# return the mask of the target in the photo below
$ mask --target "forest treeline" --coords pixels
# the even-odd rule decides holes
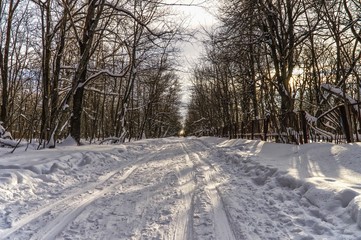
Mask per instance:
[[[259,129],[270,127],[277,136],[279,141],[288,142],[282,136],[291,129],[301,128],[299,119],[301,115],[308,125],[303,127],[304,133],[312,128],[315,134],[326,135],[349,132],[348,141],[356,140],[353,134],[358,134],[360,116],[359,111],[360,94],[361,54],[361,2],[357,0],[226,0],[221,3],[219,15],[220,25],[208,33],[207,39],[204,43],[205,52],[200,64],[193,69],[193,80],[192,96],[186,121],[186,131],[190,134],[220,134],[220,130],[228,136],[235,136],[240,133],[263,131]]]
[[[30,140],[36,139],[42,147],[53,147],[58,139],[63,139],[69,135],[79,143],[81,139],[120,142],[131,139],[139,139],[143,137],[160,137],[176,135],[181,127],[179,110],[180,98],[180,83],[175,71],[177,51],[175,47],[182,31],[178,23],[168,17],[172,14],[164,1],[138,0],[0,0],[0,94],[1,100],[0,119],[2,128],[11,133],[13,138]]]

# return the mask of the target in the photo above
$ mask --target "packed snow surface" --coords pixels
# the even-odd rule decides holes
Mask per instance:
[[[56,149],[46,150],[17,149],[12,155],[7,148],[0,148],[0,239],[7,239],[243,239],[247,240],[268,239],[296,239],[300,240],[319,239],[361,239],[361,144],[338,145],[328,144],[286,145],[246,140],[229,140],[217,138],[168,138],[147,140],[117,145],[60,146]]]

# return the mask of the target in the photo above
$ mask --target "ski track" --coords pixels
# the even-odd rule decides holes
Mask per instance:
[[[173,142],[143,163],[121,187],[121,189],[114,188],[108,195],[98,201],[94,201],[89,207],[74,220],[71,227],[69,227],[59,235],[59,239],[71,239],[74,234],[83,234],[84,239],[92,238],[93,239],[172,239],[171,234],[174,228],[172,225],[175,213],[182,200],[180,191],[178,189],[180,173],[179,168],[183,166],[184,160],[181,156],[181,152]],[[92,235],[92,229],[114,228],[115,227],[120,230],[108,234],[99,232]],[[102,219],[105,215],[107,220]]]
[[[316,239],[311,236],[319,235],[321,239],[336,239],[337,233],[343,233],[344,225],[337,227],[302,196],[302,188],[296,189],[281,185],[277,179],[277,169],[267,166],[262,166],[253,160],[255,148],[252,144],[237,146],[237,152],[233,149],[228,152],[227,148],[210,146],[198,139],[173,138],[164,141],[162,145],[158,143],[146,142],[139,146],[138,150],[147,144],[146,155],[126,162],[120,161],[113,169],[94,173],[97,175],[96,182],[86,183],[80,187],[62,192],[67,197],[55,196],[59,200],[53,200],[47,204],[43,202],[41,207],[28,213],[19,220],[11,222],[10,228],[0,230],[0,239],[125,239],[136,240],[140,239],[207,240],[219,240],[304,239]],[[87,152],[76,155],[86,164],[94,159],[113,158],[117,160],[123,152],[115,149],[108,153]],[[352,233],[352,227],[346,230]]]
[[[9,236],[24,226],[40,217],[40,216],[49,212],[58,207],[58,206],[65,205],[74,198],[76,198],[88,191],[92,189],[95,189],[97,186],[102,184],[107,180],[115,175],[119,171],[113,171],[103,177],[98,183],[92,184],[87,185],[83,190],[70,194],[69,196],[65,198],[43,207],[38,211],[33,212],[24,217],[20,220],[16,222],[12,223],[12,227],[10,229],[6,230],[2,230],[0,231],[0,235],[4,238],[8,237]]]
[[[217,188],[217,184],[216,175],[218,175],[216,168],[202,158],[199,148],[195,148],[195,144],[189,148],[183,143],[183,148],[187,156],[193,163],[195,173],[196,189],[195,188],[191,209],[193,209],[193,238],[186,238],[189,239],[205,239],[236,240],[227,212]]]
[[[82,215],[82,211],[92,205],[94,209],[100,204],[97,200],[108,196],[117,198],[118,206],[128,206],[128,209],[114,210],[119,217],[127,216],[125,224],[130,228],[121,235],[121,239],[173,239],[177,240],[188,239],[215,239],[223,240],[246,239],[238,226],[231,224],[234,216],[228,210],[234,210],[235,203],[224,203],[222,193],[218,187],[224,180],[219,167],[216,162],[211,162],[205,158],[211,149],[198,139],[187,143],[181,139],[166,147],[161,147],[156,153],[145,156],[139,160],[122,164],[117,169],[99,177],[97,182],[89,184],[64,198],[29,214],[18,221],[13,223],[10,229],[0,231],[2,237],[7,238],[21,229],[33,229],[32,224],[38,225],[46,221],[44,226],[37,227],[36,233],[29,239],[55,239],[61,235],[63,239],[71,238],[72,233],[87,232],[80,226],[76,226],[82,230],[69,229],[68,225],[75,221],[75,225],[81,225],[80,220],[74,221],[78,218],[88,222],[92,215],[99,216],[95,213]],[[94,157],[94,153],[90,152],[82,155],[85,160]],[[164,204],[160,207],[155,207],[159,202],[159,195]],[[141,201],[133,202],[134,195],[138,195]],[[179,152],[178,158],[170,155],[175,153],[176,148]],[[121,195],[115,194],[116,188],[120,188]],[[158,180],[165,180],[162,184],[154,185]],[[161,212],[160,216],[155,218],[156,212]],[[152,171],[157,171],[159,175],[153,175]],[[111,153],[108,157],[117,158]],[[172,177],[176,179],[167,179],[167,176]],[[133,218],[128,212],[133,212]],[[173,199],[167,200],[168,195]],[[169,223],[169,227],[162,226]],[[120,238],[117,234],[113,238]],[[165,152],[169,147],[169,153]]]
[[[187,151],[184,143],[180,143],[181,147],[185,155],[184,156],[185,163],[188,168],[192,170],[185,174],[180,180],[180,190],[182,193],[183,198],[183,202],[181,206],[178,211],[178,216],[175,225],[175,230],[173,238],[174,240],[189,239],[193,239],[193,224],[194,204],[193,206],[194,198],[194,191],[196,186],[194,176],[194,165],[190,158],[190,157]],[[178,169],[179,176],[180,174]]]
[[[46,226],[39,230],[36,234],[31,237],[31,239],[53,239],[71,222],[90,204],[97,199],[102,197],[110,192],[115,186],[120,184],[129,177],[129,175],[133,173],[139,166],[132,166],[131,168],[125,171],[115,184],[111,184],[102,190],[98,190],[96,186],[93,193],[88,196],[81,197],[81,201],[73,201],[66,204],[70,207],[65,210],[59,211],[60,213],[55,219],[50,222],[48,222]],[[114,178],[114,175],[110,176]],[[109,180],[110,178],[106,179]]]
[[[53,215],[58,214],[55,218],[47,222],[47,224],[39,229],[30,239],[53,239],[74,219],[91,203],[107,194],[116,186],[121,184],[133,173],[134,173],[141,163],[148,161],[164,149],[162,147],[157,153],[148,155],[139,159],[139,160],[122,164],[117,169],[99,177],[97,182],[83,186],[81,190],[72,193],[63,199],[42,207],[38,211],[34,211],[21,218],[19,221],[13,222],[10,229],[0,230],[1,239],[11,238],[11,235],[20,229],[33,222],[35,222],[44,215]],[[112,155],[109,156],[115,158],[118,156]],[[88,156],[84,153],[85,160]],[[88,155],[95,154],[90,152]],[[114,184],[111,183],[116,180]],[[118,178],[117,175],[121,175]],[[103,186],[105,183],[107,186]],[[53,213],[55,211],[58,213]]]
[[[239,151],[243,159],[234,159],[218,148],[215,154],[222,154],[220,158],[231,159],[225,161],[219,159],[219,156],[213,154],[212,149],[199,140],[193,142],[205,151],[210,157],[209,158],[212,162],[205,160],[211,168],[218,172],[222,172],[221,177],[228,178],[228,182],[223,180],[221,186],[215,188],[224,207],[224,212],[234,231],[235,239],[251,240],[272,239],[292,239],[292,235],[289,235],[282,227],[286,225],[291,228],[291,232],[302,232],[296,225],[292,223],[292,218],[297,219],[298,210],[297,206],[286,206],[273,204],[282,198],[281,202],[287,202],[288,199],[297,198],[297,195],[291,191],[284,196],[280,196],[278,192],[272,189],[263,188],[266,182],[267,178],[273,174],[274,170],[266,167],[262,168],[264,172],[258,170],[259,177],[253,176],[253,169],[260,167],[251,160],[251,154],[247,146]],[[272,232],[276,232],[278,237],[272,237]],[[294,216],[288,216],[293,210]],[[254,201],[256,197],[260,202]],[[218,221],[219,225],[224,221]],[[213,199],[218,197],[214,194]],[[285,213],[284,209],[290,211]],[[243,161],[244,165],[239,162]]]

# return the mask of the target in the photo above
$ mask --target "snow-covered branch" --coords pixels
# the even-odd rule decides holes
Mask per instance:
[[[308,123],[316,123],[318,119],[319,118],[317,118],[313,116],[307,112],[305,110],[305,117]]]
[[[321,84],[321,88],[340,98],[345,98],[349,103],[353,105],[354,110],[357,112],[359,112],[359,106],[357,101],[347,94],[343,92],[340,88],[335,87],[330,84]]]
[[[335,87],[330,84],[329,84],[323,83],[325,84],[321,84],[321,88],[322,88],[327,91],[341,98],[345,98],[344,97],[348,100],[350,104],[356,104],[357,102],[357,101],[347,94],[344,94],[342,90],[339,88]]]

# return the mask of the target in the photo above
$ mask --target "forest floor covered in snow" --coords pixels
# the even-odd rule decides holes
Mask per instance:
[[[59,146],[55,149],[35,150],[18,148],[12,155],[10,149],[0,148],[0,239],[243,239],[247,240],[268,239],[335,239],[361,239],[361,144],[336,145],[324,143],[296,146],[245,140],[229,140],[217,138],[169,138],[145,140],[119,145]]]

